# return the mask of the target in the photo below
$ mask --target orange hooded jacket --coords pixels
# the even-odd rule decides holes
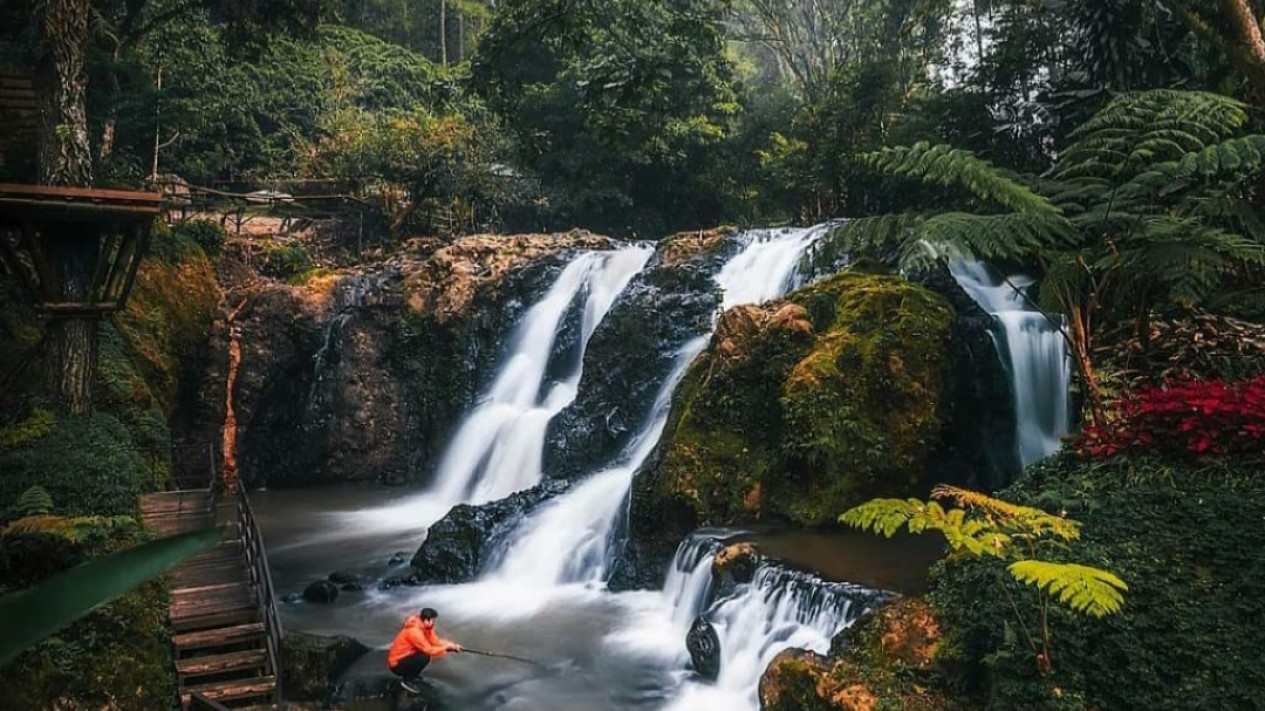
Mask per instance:
[[[421,618],[417,615],[411,615],[406,621],[403,628],[395,638],[389,650],[387,659],[388,667],[393,668],[403,659],[419,651],[433,658],[443,657],[447,652],[447,641],[438,637],[432,628],[428,629],[423,627]]]

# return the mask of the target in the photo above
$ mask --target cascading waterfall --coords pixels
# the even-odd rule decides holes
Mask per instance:
[[[698,531],[686,538],[679,545],[669,569],[662,591],[663,597],[667,607],[672,610],[672,621],[683,637],[696,617],[703,612],[711,589],[712,577],[711,573],[715,556],[722,548],[721,542],[704,531]]]
[[[950,271],[956,280],[971,297],[997,320],[1005,342],[1000,342],[994,334],[994,341],[1011,375],[1016,417],[1016,443],[1021,464],[1025,466],[1056,451],[1069,428],[1070,363],[1065,340],[1059,330],[1046,316],[1031,308],[1021,292],[1035,283],[1027,276],[997,277],[988,266],[980,262],[952,261],[949,265]]]
[[[828,653],[833,635],[855,622],[865,610],[878,602],[882,595],[862,587],[843,583],[827,583],[810,575],[763,562],[758,566],[751,584],[740,585],[732,595],[716,600],[704,614],[720,638],[721,662],[719,676],[714,683],[687,683],[669,710],[722,709],[726,711],[754,711],[759,708],[758,693],[759,679],[775,656],[786,649],[801,648],[823,654]],[[705,596],[710,579],[697,572],[687,578],[697,587],[683,596],[682,600],[696,600]],[[707,556],[694,569],[710,568],[712,556]],[[678,559],[686,547],[698,545],[688,539],[678,551]]]
[[[605,580],[612,564],[612,545],[634,476],[658,443],[669,414],[672,393],[693,360],[705,348],[711,333],[691,341],[679,350],[673,367],[661,386],[648,419],[614,466],[591,476],[573,490],[553,501],[520,524],[518,530],[507,539],[516,543],[496,557],[486,577],[527,586],[540,587],[579,582],[597,583]],[[796,269],[806,249],[824,232],[824,227],[767,231],[750,232],[744,249],[721,268],[715,280],[722,291],[722,309],[746,303],[759,303],[784,295],[796,279]]]
[[[504,497],[537,484],[541,480],[543,451],[548,421],[574,400],[582,372],[583,354],[591,335],[633,277],[643,268],[654,251],[649,246],[637,245],[610,252],[587,252],[570,261],[542,299],[530,308],[514,331],[494,382],[466,417],[441,459],[435,485],[427,492],[389,507],[353,514],[357,526],[374,529],[409,529],[430,525],[458,503],[480,503]],[[553,381],[546,373],[564,318],[578,297],[583,299],[577,357],[570,359],[562,377]]]

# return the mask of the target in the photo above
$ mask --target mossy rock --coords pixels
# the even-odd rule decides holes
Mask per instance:
[[[921,489],[929,452],[939,438],[947,370],[943,356],[949,342],[952,312],[940,296],[897,277],[847,272],[792,295],[789,300],[731,309],[723,316],[708,350],[692,365],[675,396],[664,455],[652,478],[657,505],[693,510],[696,525],[720,525],[776,517],[810,525],[833,521],[840,512],[873,496],[911,494]]]
[[[932,607],[921,599],[899,599],[867,615],[837,637],[828,657],[796,649],[788,650],[775,657],[761,678],[759,692],[762,711],[946,711],[965,707],[956,699],[937,689],[934,664],[941,639],[940,627]]]

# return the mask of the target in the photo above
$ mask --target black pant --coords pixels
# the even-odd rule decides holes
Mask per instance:
[[[399,661],[390,671],[406,680],[411,680],[419,677],[432,658],[422,652],[418,652]]]

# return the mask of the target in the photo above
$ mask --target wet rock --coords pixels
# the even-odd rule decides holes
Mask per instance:
[[[736,585],[750,583],[762,558],[755,546],[747,541],[726,546],[713,559],[712,573],[713,587],[716,596],[724,596],[730,594]]]
[[[718,678],[721,666],[721,657],[720,640],[713,626],[704,617],[699,616],[694,621],[686,637],[686,645],[689,652],[694,669],[699,675],[713,681]]]
[[[365,589],[365,585],[360,582],[351,582],[349,583],[345,583],[339,586],[339,590],[346,592],[361,592]]]
[[[396,551],[388,561],[387,565],[393,567],[404,564],[410,559],[406,551]]]
[[[369,647],[349,636],[323,636],[288,630],[282,638],[282,678],[287,698],[291,699],[324,702],[333,692],[333,681],[359,657],[369,651]]]
[[[606,463],[617,455],[646,420],[664,376],[669,372],[682,345],[706,331],[721,299],[712,277],[728,255],[738,248],[737,242],[719,232],[681,234],[665,241],[646,268],[629,283],[616,307],[603,320],[588,343],[577,399],[549,423],[544,462],[550,476],[570,477]]]
[[[321,603],[325,604],[332,603],[337,597],[339,593],[338,587],[333,583],[326,580],[314,582],[307,586],[303,592],[303,599],[309,602]]]
[[[523,517],[541,503],[562,493],[569,488],[569,482],[555,479],[503,499],[475,506],[459,504],[429,529],[427,538],[412,559],[416,580],[426,583],[450,584],[470,581],[481,571],[506,537]]]
[[[363,576],[345,571],[335,571],[329,575],[327,579],[331,582],[339,585],[353,583],[363,582]]]

